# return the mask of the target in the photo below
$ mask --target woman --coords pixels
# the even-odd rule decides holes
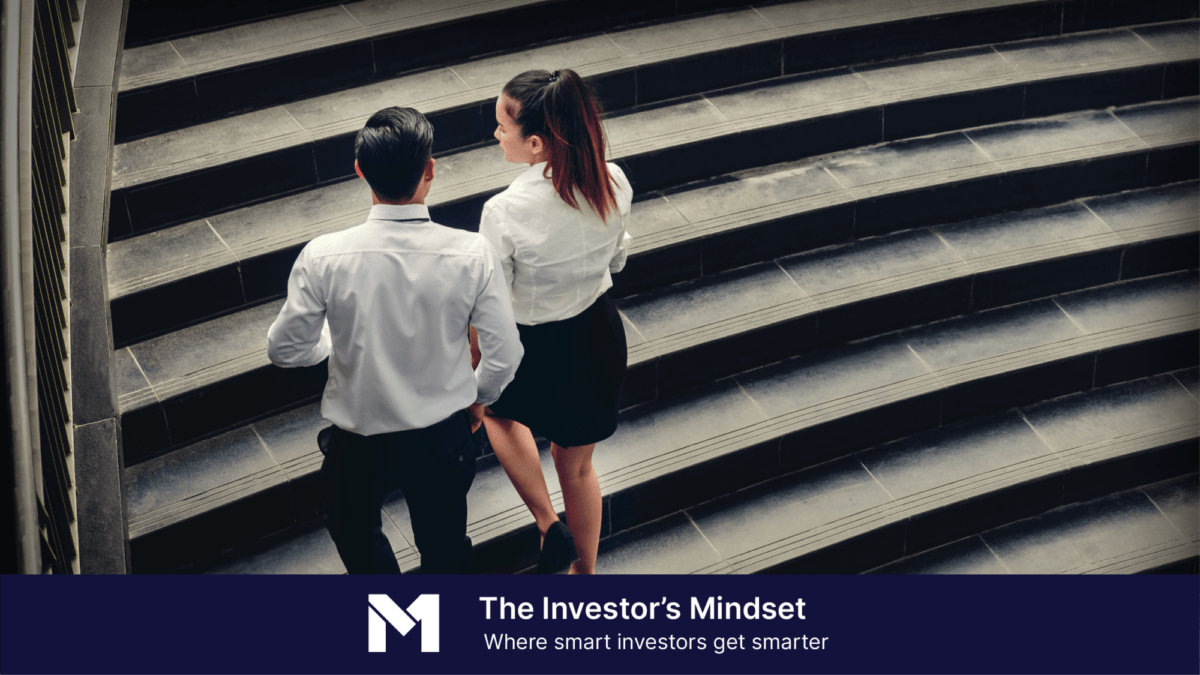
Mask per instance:
[[[496,137],[507,161],[530,166],[508,189],[486,202],[479,230],[498,252],[509,288],[525,354],[515,377],[484,419],[489,439],[502,466],[536,520],[543,541],[538,570],[547,573],[566,566],[579,551],[570,573],[593,574],[601,523],[601,497],[598,479],[591,462],[595,444],[614,434],[620,387],[626,367],[626,344],[623,324],[606,291],[612,286],[611,274],[624,268],[629,237],[625,230],[633,189],[619,167],[605,161],[605,140],[598,101],[588,85],[572,70],[526,71],[508,82],[496,104]],[[550,499],[531,429],[548,439],[565,501],[566,528],[559,521]]]

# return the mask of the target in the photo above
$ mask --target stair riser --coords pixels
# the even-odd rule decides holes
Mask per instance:
[[[1195,95],[1200,79],[1200,63],[1182,63],[1169,65],[1166,70],[1164,77],[1164,98],[1171,98]]]
[[[1147,185],[1162,185],[1172,181],[1194,179],[1200,175],[1200,145],[1193,144],[1188,146],[1169,148],[1151,151],[1147,159]]]
[[[621,408],[645,402],[758,366],[778,361],[793,355],[811,351],[819,345],[818,329],[819,315],[807,315],[753,331],[710,342],[654,360],[633,365],[627,371],[627,380],[622,389]]]
[[[1165,372],[1195,365],[1193,360],[1200,351],[1200,333],[1191,332],[1104,350],[1097,357],[1093,387],[1098,387],[1142,377],[1133,373],[1156,372]]]
[[[715,233],[674,246],[659,248],[630,256],[625,269],[613,278],[614,283],[613,294],[617,297],[625,297],[656,288],[755,263],[851,240],[854,235],[856,209],[853,203],[803,212],[753,224],[747,227]]]
[[[235,265],[228,265],[131,295],[110,300],[114,347],[119,349],[129,344],[191,324],[206,317],[215,316],[248,304],[246,289],[250,280],[243,276],[243,271],[250,272],[249,265],[244,270]],[[283,290],[275,294],[286,292],[286,280],[291,264],[280,272],[285,285]],[[262,259],[262,267],[273,267],[270,259]],[[293,264],[299,251],[288,251]]]
[[[1092,389],[1097,369],[1097,354],[1084,354],[1075,357],[951,386],[946,390],[942,400],[941,412],[942,424],[948,424],[1034,400],[1045,400]],[[1191,355],[1187,353],[1172,354],[1172,361],[1183,361],[1179,368],[1190,366]]]
[[[1063,5],[1062,27],[1063,33],[1095,30],[1154,22],[1156,16],[1176,16],[1181,18],[1197,16],[1197,6],[1193,0],[1164,0],[1145,2],[1138,0],[1073,0]]]
[[[1015,268],[979,274],[973,277],[971,307],[974,311],[1010,305],[1027,299],[1045,297],[1146,275],[1142,274],[1130,274],[1122,260],[1138,247],[1132,246],[1126,248],[1102,250],[1065,259],[1031,264]],[[1181,259],[1171,271],[1195,268]],[[1190,237],[1179,237],[1181,243]]]
[[[1160,270],[1194,269],[1200,267],[1200,235],[1194,234],[1177,237],[1165,242],[1150,242],[1129,247],[1122,258],[1122,278],[1137,278],[1158,275]]]

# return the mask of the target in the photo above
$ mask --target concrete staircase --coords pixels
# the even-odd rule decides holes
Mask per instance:
[[[637,192],[630,263],[615,283],[631,349],[621,427],[595,454],[605,501],[601,572],[926,571],[1193,571],[1200,549],[1194,507],[1197,502],[1200,201],[1200,24],[1196,2],[815,0],[748,6],[727,2],[619,2],[600,13],[595,3],[518,0],[452,3],[363,1],[310,9],[266,2],[265,20],[207,18],[231,26],[126,49],[119,96],[108,266],[134,571],[342,572],[320,520],[318,408],[325,367],[284,371],[268,364],[264,344],[297,252],[310,238],[361,222],[371,202],[364,182],[352,179],[352,136],[372,112],[387,105],[412,105],[436,126],[439,173],[429,200],[436,221],[473,230],[483,202],[519,174],[490,143],[494,98],[507,78],[530,67],[573,68],[597,82],[606,105],[611,159],[623,165]],[[469,500],[478,571],[520,572],[536,559],[537,531],[492,454],[483,455]],[[394,496],[384,521],[404,570],[418,566],[402,495]]]

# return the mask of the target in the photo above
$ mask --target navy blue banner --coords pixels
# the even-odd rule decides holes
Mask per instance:
[[[1090,577],[911,576],[905,577],[742,576],[732,577],[434,577],[7,577],[3,578],[0,668],[4,673],[322,673],[740,672],[1047,673],[1199,672],[1200,668],[1197,580],[1195,576]]]

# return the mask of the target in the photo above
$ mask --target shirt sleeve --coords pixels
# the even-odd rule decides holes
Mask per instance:
[[[622,214],[622,232],[616,245],[616,249],[614,255],[610,261],[609,266],[610,273],[617,273],[623,270],[627,261],[628,249],[632,239],[624,227],[625,216]]]
[[[268,356],[272,363],[282,367],[296,367],[316,365],[327,358],[331,352],[331,340],[326,317],[325,303],[313,282],[309,262],[307,246],[298,257],[289,276],[287,298],[278,316],[268,330]]]
[[[628,222],[631,212],[632,188],[624,174],[616,165],[609,164],[610,170],[615,178],[618,185],[618,209],[621,233],[618,237],[614,253],[609,264],[609,273],[619,273],[626,265],[628,253],[632,238],[628,231]]]
[[[514,262],[515,248],[510,237],[505,231],[502,225],[502,217],[498,209],[490,202],[485,205],[481,217],[479,232],[487,241],[496,254],[499,262],[499,267],[503,272],[503,278],[506,286],[511,289],[514,276]]]
[[[512,381],[523,354],[523,350],[513,314],[508,285],[498,271],[500,267],[500,258],[491,246],[483,246],[485,252],[475,304],[469,321],[476,328],[481,356],[475,371],[478,392],[476,403],[487,406],[498,400],[504,388]]]

